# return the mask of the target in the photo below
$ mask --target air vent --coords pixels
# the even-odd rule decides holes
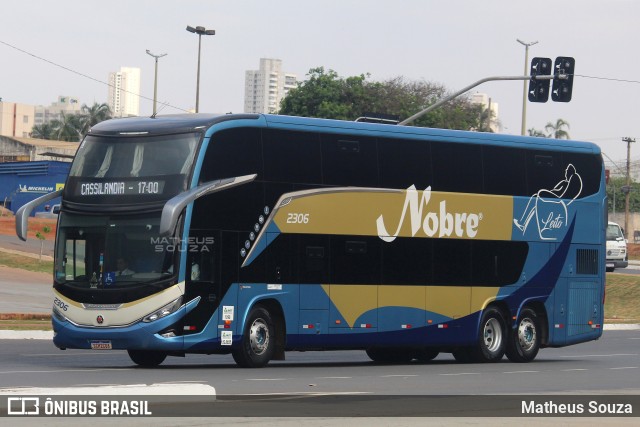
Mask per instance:
[[[592,275],[598,275],[598,258],[599,258],[597,249],[577,249],[576,254],[576,270],[577,274]]]

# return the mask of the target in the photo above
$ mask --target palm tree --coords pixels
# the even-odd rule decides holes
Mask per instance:
[[[52,135],[55,139],[63,141],[79,141],[81,136],[80,131],[80,116],[76,114],[66,114],[62,110],[59,120],[54,120],[50,123],[53,128],[53,133]]]
[[[80,132],[83,136],[88,132],[91,127],[102,121],[110,119],[112,117],[112,113],[108,104],[104,103],[101,104],[95,103],[90,107],[85,104],[81,107],[82,114],[81,125]]]
[[[564,128],[570,129],[570,127],[568,122],[560,118],[555,122],[557,123],[548,122],[544,129],[549,132],[549,136],[552,136],[556,139],[569,139],[570,137],[568,132]]]
[[[31,137],[33,138],[49,140],[52,139],[53,133],[53,128],[50,123],[45,123],[38,125],[34,125],[31,132]]]

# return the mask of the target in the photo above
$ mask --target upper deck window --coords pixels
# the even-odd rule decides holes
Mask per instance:
[[[87,136],[81,145],[79,149],[70,171],[70,176],[75,177],[102,178],[132,178],[167,175],[188,175],[194,160],[196,149],[201,136],[200,132],[186,134],[144,137],[124,137],[120,138],[93,136]]]

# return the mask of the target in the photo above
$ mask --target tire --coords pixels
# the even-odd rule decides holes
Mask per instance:
[[[373,361],[379,363],[391,364],[396,363],[408,363],[412,360],[414,355],[412,351],[408,351],[403,349],[381,348],[370,348],[366,350],[367,356]]]
[[[268,310],[262,307],[258,306],[252,309],[248,316],[240,345],[232,351],[233,358],[240,367],[247,368],[257,368],[266,366],[272,358],[275,348],[275,330],[273,322]]]
[[[166,359],[167,355],[166,353],[157,351],[141,350],[128,350],[128,354],[132,361],[138,365],[142,367],[155,367],[159,365]]]
[[[508,341],[506,352],[507,357],[511,362],[524,363],[534,360],[539,350],[541,341],[541,332],[540,323],[536,313],[531,308],[524,308],[521,312],[518,319],[516,327],[511,332]]]
[[[478,337],[478,341],[473,351],[474,359],[480,362],[487,362],[491,363],[500,361],[505,353],[507,345],[507,332],[506,323],[502,314],[496,307],[489,307],[484,312],[481,319]]]
[[[421,362],[427,362],[432,360],[439,355],[439,351],[435,349],[426,347],[420,349],[416,351],[415,356],[414,354],[415,359]]]
[[[474,349],[469,347],[461,347],[451,352],[453,356],[458,363],[472,363],[477,361],[475,356]]]

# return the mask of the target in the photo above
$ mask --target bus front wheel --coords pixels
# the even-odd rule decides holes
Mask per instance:
[[[251,368],[265,367],[274,355],[275,343],[274,326],[273,321],[268,311],[262,307],[258,306],[253,308],[249,314],[240,345],[232,351],[232,355],[235,361],[240,367]]]
[[[531,362],[536,356],[540,347],[540,330],[538,318],[535,312],[529,308],[524,308],[521,312],[518,319],[516,327],[511,333],[509,337],[506,352],[507,358],[513,362]]]
[[[167,356],[167,354],[163,352],[156,351],[142,350],[128,350],[128,354],[132,361],[138,365],[142,367],[155,367],[159,365],[164,361]]]
[[[496,307],[489,307],[483,313],[480,325],[478,341],[474,351],[475,355],[475,359],[481,362],[497,362],[503,358],[506,348],[507,340],[506,323],[502,314]]]

